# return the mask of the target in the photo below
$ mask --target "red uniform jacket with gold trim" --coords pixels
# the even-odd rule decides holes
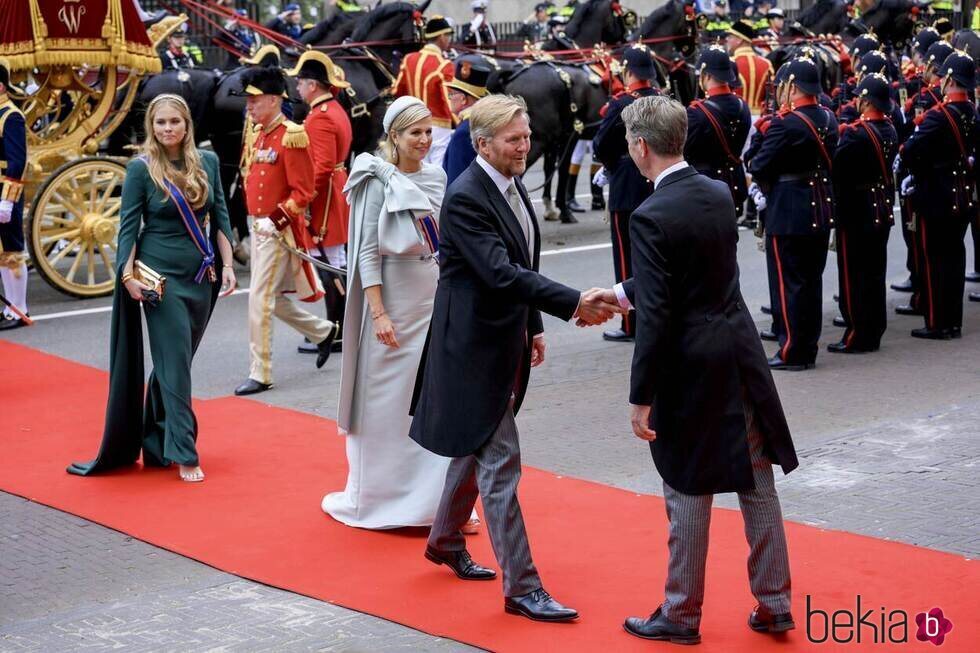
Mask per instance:
[[[297,245],[302,247],[310,245],[305,223],[305,210],[314,196],[314,175],[312,159],[308,150],[308,136],[302,126],[287,120],[281,115],[273,121],[271,126],[260,129],[255,137],[245,188],[246,205],[249,215],[267,217],[281,204],[294,220],[294,230],[302,233],[302,241],[297,235]]]
[[[453,115],[444,83],[452,80],[454,75],[452,62],[445,58],[437,46],[433,44],[426,44],[419,52],[410,53],[403,59],[399,75],[395,84],[395,93],[397,97],[411,95],[423,101],[432,113],[434,125],[450,129],[453,125]]]
[[[764,57],[757,54],[749,45],[737,48],[733,53],[732,58],[738,70],[741,87],[735,90],[736,94],[746,100],[753,115],[759,115],[763,111],[766,93],[766,85],[771,79],[773,72],[772,63]]]
[[[310,205],[310,218],[309,229],[314,245],[331,246],[346,244],[348,237],[349,207],[343,192],[347,179],[345,163],[350,153],[352,138],[352,128],[349,118],[339,103],[328,94],[314,100],[304,124],[310,143],[309,151],[313,160],[315,197]]]

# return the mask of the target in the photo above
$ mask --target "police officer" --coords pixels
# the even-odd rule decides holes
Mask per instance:
[[[916,219],[916,234],[922,254],[922,306],[926,327],[912,330],[912,337],[942,340],[961,337],[965,265],[965,233],[968,223],[976,217],[976,177],[972,166],[975,155],[975,139],[979,136],[976,110],[970,99],[976,86],[976,68],[972,57],[957,50],[940,67],[944,100],[923,114],[914,132],[901,148],[901,162],[910,173],[901,182],[902,193],[909,196]]]
[[[711,14],[707,15],[704,30],[705,35],[709,41],[714,41],[724,38],[732,26],[732,22],[729,17],[729,10],[727,0],[715,0]]]
[[[799,58],[789,63],[787,80],[790,106],[773,119],[750,165],[750,171],[766,195],[766,215],[767,247],[772,249],[775,268],[768,270],[780,290],[773,299],[772,311],[781,313],[782,327],[778,333],[780,349],[769,361],[771,369],[796,371],[811,368],[815,365],[822,319],[822,277],[826,262],[830,229],[833,225],[832,157],[837,144],[838,126],[833,113],[818,103],[817,98],[822,92],[817,67],[811,59]]]
[[[833,162],[833,176],[836,205],[836,249],[838,265],[840,311],[847,326],[841,340],[828,346],[828,351],[835,353],[863,353],[877,350],[886,327],[885,284],[888,237],[893,221],[894,184],[891,165],[898,147],[898,135],[888,116],[892,109],[891,90],[887,78],[877,72],[863,76],[856,89],[856,103],[860,116],[858,120],[840,127],[839,139]]]
[[[759,36],[766,39],[777,40],[782,36],[782,31],[785,24],[785,13],[780,7],[773,7],[766,12],[764,16],[766,23],[759,32]]]
[[[630,231],[629,226],[630,214],[652,193],[653,183],[642,176],[630,157],[621,112],[637,98],[658,94],[649,81],[656,76],[656,67],[650,52],[645,45],[635,45],[626,49],[623,56],[625,89],[613,96],[601,110],[602,120],[593,142],[593,154],[603,165],[609,180],[609,197],[608,202],[615,278],[618,283],[632,276]],[[623,342],[633,341],[635,332],[635,314],[631,312],[622,318],[621,328],[604,332],[603,338],[610,341]]]
[[[477,155],[472,143],[468,116],[470,107],[478,100],[488,94],[487,84],[491,71],[490,65],[483,56],[465,55],[455,59],[454,79],[444,85],[447,87],[452,110],[458,121],[458,125],[453,132],[443,160],[443,167],[447,174],[447,186],[473,162]]]
[[[195,67],[195,62],[187,48],[187,37],[188,27],[187,23],[183,23],[179,28],[168,37],[166,49],[161,54],[162,71],[192,69]]]
[[[297,40],[299,39],[303,32],[301,6],[297,3],[288,3],[283,9],[283,11],[267,24],[267,27],[288,37]]]
[[[491,52],[496,48],[497,38],[487,18],[488,0],[472,0],[471,7],[473,14],[471,21],[464,26],[463,43],[478,50]]]
[[[24,115],[8,96],[10,83],[8,67],[0,61],[0,279],[5,297],[22,313],[28,314],[27,295],[28,272],[26,262],[23,219],[24,201],[23,197],[24,177],[27,160],[26,128]],[[26,326],[25,322],[8,308],[4,307],[0,314],[0,331]]]
[[[687,108],[688,120],[688,130],[684,153],[685,160],[702,174],[725,182],[730,187],[737,215],[741,216],[747,195],[746,177],[741,157],[752,121],[747,102],[733,93],[730,85],[736,80],[731,61],[725,49],[717,44],[702,49],[698,64],[699,84],[705,95],[705,99],[692,102]]]
[[[303,126],[287,120],[281,111],[282,99],[287,94],[284,72],[277,67],[255,67],[243,74],[241,95],[247,96],[247,110],[255,128],[244,184],[246,204],[252,227],[250,260],[252,290],[249,295],[249,329],[250,361],[249,378],[235,389],[235,395],[251,395],[272,388],[272,318],[277,317],[320,346],[315,367],[321,368],[330,354],[333,341],[339,333],[339,325],[314,316],[300,308],[284,296],[283,292],[294,291],[298,300],[310,302],[323,298],[321,283],[308,261],[294,267],[283,244],[303,250],[311,248],[305,213],[314,195],[313,161],[308,150],[309,138]]]
[[[303,125],[309,139],[309,149],[313,162],[313,183],[315,196],[309,206],[309,230],[312,246],[310,254],[325,261],[335,268],[346,268],[346,245],[348,238],[349,207],[343,191],[347,180],[346,162],[350,155],[352,139],[352,129],[349,117],[336,98],[337,94],[350,86],[339,67],[324,53],[312,49],[303,53],[290,75],[298,79],[297,90],[310,109]],[[342,326],[345,306],[344,278],[335,272],[319,268],[317,272],[323,284],[327,318]],[[317,346],[308,342],[298,348],[302,353],[318,353]],[[338,351],[340,343],[335,341],[333,349]]]

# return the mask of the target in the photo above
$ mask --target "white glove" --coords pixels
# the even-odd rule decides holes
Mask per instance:
[[[767,205],[767,200],[757,183],[754,182],[749,185],[748,194],[755,205],[758,211],[764,211]]]
[[[915,190],[914,181],[913,177],[910,175],[902,179],[900,186],[900,193],[903,197],[907,197],[912,194]]]
[[[894,159],[892,169],[893,175],[897,176],[901,165],[901,157],[897,155]]]
[[[604,187],[608,185],[609,181],[604,167],[601,167],[595,174],[592,180],[592,183],[600,187]]]
[[[14,205],[10,200],[2,200],[0,203],[0,224],[5,224],[10,222],[12,218],[12,212]]]

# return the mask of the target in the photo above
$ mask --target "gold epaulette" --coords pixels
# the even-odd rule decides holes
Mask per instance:
[[[287,120],[284,123],[286,127],[286,132],[282,139],[282,143],[285,147],[294,149],[301,148],[305,148],[309,146],[309,138],[303,125]]]
[[[7,201],[14,203],[19,201],[23,193],[24,185],[21,181],[6,177],[0,178],[0,200]]]

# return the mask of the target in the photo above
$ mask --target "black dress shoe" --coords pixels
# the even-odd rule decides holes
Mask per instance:
[[[446,564],[453,571],[458,578],[465,580],[493,580],[496,576],[496,571],[479,565],[474,562],[466,550],[454,552],[441,552],[427,545],[425,553],[425,558],[438,565]]]
[[[966,272],[965,281],[970,282],[976,283],[980,283],[980,272],[976,271]]]
[[[766,341],[778,342],[778,335],[771,330],[764,330],[759,332],[759,336],[761,340]]]
[[[699,632],[695,629],[681,626],[670,621],[662,615],[660,608],[647,619],[643,619],[639,617],[628,617],[624,623],[624,629],[630,634],[645,639],[667,641],[671,643],[688,645],[699,644],[701,640]]]
[[[951,337],[954,339],[958,339],[962,338],[962,327],[953,327],[950,329]]]
[[[773,615],[760,606],[754,609],[749,618],[748,624],[751,629],[757,632],[780,633],[795,629],[795,624],[791,613],[790,612]]]
[[[0,331],[10,330],[27,326],[26,322],[20,318],[14,317],[10,318],[4,317],[0,319]]]
[[[834,294],[832,298],[835,303],[838,303],[839,301],[839,294]]]
[[[837,327],[846,328],[848,325],[845,319],[841,316],[837,316],[833,318],[832,324]]]
[[[949,340],[953,338],[954,334],[952,329],[939,329],[919,328],[911,330],[911,336],[915,338],[937,340]]]
[[[559,217],[562,224],[576,224],[579,222],[570,212],[566,211],[562,211]]]
[[[905,281],[897,283],[891,284],[891,289],[900,292],[913,292],[913,287],[911,277],[908,277]]]
[[[980,292],[971,292],[968,296],[969,301],[974,302],[980,302]]]
[[[586,209],[578,203],[576,199],[573,197],[566,200],[566,207],[571,211],[575,213],[582,213],[586,212]]]
[[[569,621],[579,618],[578,612],[571,608],[564,606],[552,598],[548,592],[541,588],[523,596],[505,597],[504,608],[507,613],[520,615],[536,621],[556,622]]]
[[[317,344],[318,353],[316,361],[316,369],[322,368],[333,350],[332,346],[335,340],[340,333],[340,323],[334,322],[326,339]]]
[[[877,351],[877,347],[869,349],[849,346],[842,341],[841,342],[829,344],[827,347],[827,351],[832,353],[861,354]]]
[[[632,335],[628,334],[621,329],[604,331],[602,336],[604,340],[615,342],[633,342],[636,338]]]
[[[923,314],[921,310],[912,306],[908,304],[900,305],[895,307],[896,314],[903,315],[917,315],[921,316]]]
[[[782,360],[777,354],[768,360],[768,364],[771,370],[796,371],[802,371],[815,367],[815,363],[788,363]]]
[[[606,204],[604,199],[601,195],[599,196],[594,196],[591,202],[591,209],[594,211],[600,211],[605,210]]]
[[[761,305],[760,309],[763,314],[771,315],[772,311],[771,307],[766,305]]]
[[[304,338],[304,342],[297,346],[298,353],[307,354],[315,354],[319,353],[319,349],[317,345]],[[342,351],[342,339],[335,339],[331,346],[331,353],[337,353]]]
[[[250,378],[247,379],[247,380],[235,389],[234,394],[237,396],[242,396],[256,394],[271,389],[273,384],[268,384],[262,383]]]

